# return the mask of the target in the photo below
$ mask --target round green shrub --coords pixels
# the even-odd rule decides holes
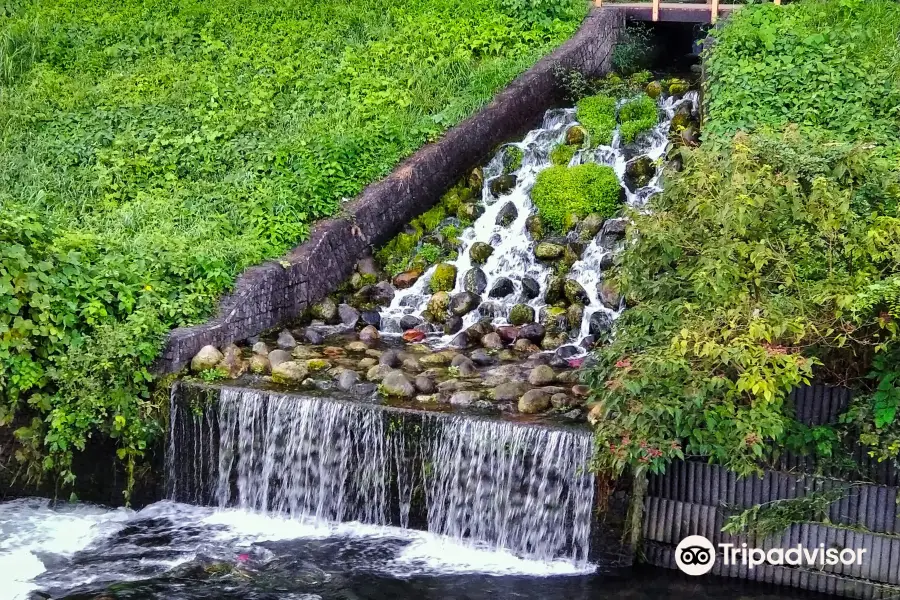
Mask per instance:
[[[612,136],[616,126],[616,99],[612,97],[603,95],[597,95],[584,98],[577,103],[576,118],[587,130],[590,135],[590,142],[592,146],[603,145],[609,145],[612,141]]]
[[[517,170],[521,167],[524,154],[523,150],[517,146],[511,146],[506,147],[503,157],[504,174],[510,174]]]
[[[639,97],[624,103],[619,112],[619,118],[621,122],[620,133],[622,139],[626,144],[634,141],[638,135],[653,128],[658,122],[659,111],[656,102],[647,95],[643,94]]]
[[[582,218],[593,212],[599,213],[602,217],[607,218],[613,215],[618,207],[622,191],[613,169],[609,167],[593,164],[586,164],[573,167],[555,166],[542,171],[538,176],[532,191],[532,199],[543,221],[553,229],[559,231],[564,230],[569,214]]]
[[[457,272],[457,268],[453,265],[448,263],[442,263],[437,265],[430,281],[430,288],[433,293],[441,291],[451,291],[455,286]]]
[[[551,150],[550,157],[551,162],[553,165],[562,166],[568,165],[571,160],[574,156],[577,150],[577,148],[573,146],[561,144]]]

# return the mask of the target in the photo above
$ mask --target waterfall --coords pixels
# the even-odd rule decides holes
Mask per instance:
[[[208,388],[205,404],[186,394],[184,383],[173,389],[169,449],[167,461],[169,499],[330,521],[357,521],[378,525],[415,526],[468,543],[511,551],[525,557],[547,560],[563,558],[585,565],[589,557],[595,479],[586,469],[591,453],[591,436],[585,431],[395,409],[320,398],[239,388]],[[412,524],[412,513],[421,514],[424,522]]]
[[[512,190],[498,197],[490,191],[490,181],[503,173],[503,148],[483,168],[484,180],[481,199],[485,212],[461,233],[458,257],[450,262],[457,267],[458,276],[453,294],[464,291],[464,274],[473,267],[469,254],[470,247],[477,242],[489,243],[495,250],[481,267],[486,276],[488,291],[502,277],[512,280],[514,292],[502,298],[487,298],[485,303],[464,317],[463,330],[486,316],[496,325],[504,324],[513,305],[523,302],[534,308],[537,315],[545,305],[543,292],[531,300],[523,295],[523,278],[533,278],[544,291],[552,274],[552,266],[541,262],[533,254],[535,242],[527,231],[526,219],[537,212],[529,196],[539,173],[551,166],[550,151],[565,140],[566,131],[577,122],[575,109],[554,109],[547,111],[540,127],[528,133],[522,142],[513,144],[523,151],[522,165],[515,171],[516,185]],[[626,205],[641,208],[652,195],[661,191],[662,164],[657,164],[655,173],[647,185],[631,191],[625,183],[626,166],[630,159],[645,156],[656,162],[665,155],[669,143],[668,134],[671,121],[680,107],[686,104],[695,115],[699,105],[698,92],[690,91],[683,98],[661,97],[659,101],[660,121],[652,130],[640,136],[638,141],[630,145],[622,144],[617,127],[611,145],[579,150],[572,158],[570,166],[593,163],[612,167],[625,191]],[[597,311],[606,312],[612,320],[620,313],[605,307],[598,301],[597,284],[602,280],[606,256],[619,250],[602,231],[585,250],[567,276],[578,281],[589,294],[590,302],[585,308],[580,330],[572,336],[577,341],[590,334],[590,317]],[[422,317],[431,294],[429,288],[433,266],[411,287],[397,291],[390,306],[382,311],[382,331],[389,333],[401,333],[400,319],[407,314]],[[498,214],[509,202],[516,208],[516,218],[507,227],[497,223]],[[445,336],[438,345],[450,343],[452,336]]]

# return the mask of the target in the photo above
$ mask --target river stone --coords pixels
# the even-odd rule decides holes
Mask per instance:
[[[468,339],[467,333],[464,331],[460,331],[449,343],[450,347],[460,349],[464,349],[468,348],[474,344]]]
[[[603,236],[611,236],[620,239],[624,237],[628,223],[628,219],[624,217],[615,218],[606,220],[602,229]]]
[[[515,205],[512,201],[509,201],[504,204],[497,215],[496,224],[503,227],[507,227],[514,222],[518,215],[518,211]]]
[[[266,343],[261,341],[258,341],[253,344],[252,348],[252,352],[259,355],[263,356],[267,356],[269,354],[270,350]]]
[[[421,357],[417,360],[420,366],[426,368],[440,366],[446,366],[450,364],[452,357],[445,353],[441,352],[435,352],[437,353],[428,354]]]
[[[295,384],[303,382],[308,375],[309,371],[306,365],[297,361],[286,361],[272,367],[272,380],[276,383],[286,383]]]
[[[510,325],[503,326],[497,327],[496,332],[505,344],[512,344],[519,336],[519,327]]]
[[[191,362],[191,370],[194,372],[199,372],[215,368],[224,357],[223,355],[215,346],[207,345],[202,348],[193,358]]]
[[[555,355],[560,358],[567,359],[580,353],[580,349],[576,346],[570,345],[564,345],[557,349]]]
[[[618,310],[621,305],[621,298],[616,287],[611,281],[603,280],[597,284],[597,290],[600,301],[606,307],[612,310]]]
[[[337,382],[338,388],[344,391],[350,391],[359,381],[359,377],[357,373],[351,370],[343,370],[338,377]]]
[[[640,188],[648,185],[655,172],[655,167],[652,159],[645,155],[634,158],[626,163],[623,179],[623,183],[632,193],[637,191]]]
[[[361,258],[356,262],[355,269],[358,273],[365,275],[376,275],[378,271],[376,263],[374,259],[370,254]]]
[[[586,130],[582,127],[578,125],[572,125],[566,132],[566,144],[573,146],[582,146],[586,139]]]
[[[378,359],[371,357],[366,357],[362,359],[358,362],[360,369],[368,369],[378,364]]]
[[[416,393],[416,389],[403,372],[398,370],[393,370],[385,374],[380,386],[381,391],[389,396],[408,398],[412,398]]]
[[[414,384],[417,390],[423,394],[433,394],[436,389],[434,382],[431,378],[424,374],[420,374],[415,378],[415,382]]]
[[[517,177],[512,174],[505,174],[491,179],[489,183],[489,189],[492,195],[498,197],[509,192],[510,191],[515,188],[517,181]]]
[[[313,305],[310,311],[313,318],[331,324],[336,323],[338,319],[338,307],[336,303],[332,298],[326,297],[325,299]]]
[[[525,354],[532,354],[535,352],[539,352],[540,348],[536,344],[529,340],[525,338],[521,338],[514,343],[513,349],[517,352]]]
[[[423,322],[421,318],[411,315],[405,315],[400,319],[399,324],[401,329],[405,331],[410,330],[415,328]]]
[[[451,405],[460,406],[469,406],[479,400],[481,396],[479,392],[475,391],[458,391],[452,394],[449,401]]]
[[[368,325],[359,332],[359,340],[366,344],[373,344],[378,342],[380,338],[380,335],[378,331],[373,325]]]
[[[470,247],[469,254],[470,258],[473,264],[482,265],[487,261],[494,251],[494,248],[488,244],[483,242],[476,242]]]
[[[346,355],[346,351],[342,348],[337,346],[327,346],[322,349],[322,354],[326,357],[332,359],[337,359],[342,358]]]
[[[376,382],[381,381],[387,374],[393,371],[393,369],[386,365],[378,364],[373,366],[367,370],[366,377],[367,381]]]
[[[314,358],[306,361],[306,365],[308,369],[312,372],[317,372],[327,370],[331,368],[332,364],[328,361],[324,359],[320,358]]]
[[[497,350],[503,348],[504,345],[502,340],[497,332],[493,332],[486,335],[482,338],[481,343],[484,348]]]
[[[471,383],[457,379],[449,379],[442,382],[437,385],[437,389],[444,394],[450,394],[457,391],[468,389],[472,387]]]
[[[388,366],[392,368],[396,368],[400,365],[401,361],[399,354],[396,350],[386,350],[379,358],[379,364]]]
[[[569,330],[569,323],[566,309],[556,306],[546,306],[541,308],[540,322],[545,328],[547,333],[557,333]]]
[[[230,344],[224,349],[223,358],[219,367],[225,369],[229,378],[234,379],[238,378],[246,372],[249,367],[242,357],[242,352],[240,348],[234,344]]]
[[[482,349],[476,349],[471,353],[470,357],[474,364],[481,366],[486,366],[494,364],[498,361]]]
[[[345,345],[345,349],[350,352],[358,353],[362,353],[368,351],[369,347],[365,342],[359,341],[353,341]]]
[[[429,300],[427,306],[428,313],[435,319],[441,321],[444,315],[447,313],[450,306],[451,298],[448,292],[444,291],[440,291],[433,294]]]
[[[564,295],[570,304],[577,304],[586,305],[590,304],[590,299],[587,293],[578,281],[571,279],[566,279],[564,285]]]
[[[393,278],[392,283],[398,289],[405,289],[411,287],[422,275],[422,271],[418,270],[410,270],[399,274]]]
[[[518,381],[510,381],[496,386],[488,393],[494,400],[500,402],[508,402],[515,401],[528,390],[528,386],[522,382]]]
[[[464,324],[464,322],[461,316],[451,315],[446,318],[443,324],[443,331],[445,335],[452,335],[460,332]]]
[[[311,327],[307,327],[304,331],[302,336],[304,340],[310,344],[314,345],[318,345],[324,343],[324,336],[320,333]]]
[[[477,369],[475,365],[470,359],[466,358],[466,360],[458,365],[457,364],[457,368],[461,377],[472,377],[478,374]]]
[[[699,145],[700,141],[698,131],[693,125],[685,128],[681,133],[680,138],[683,144],[690,147],[695,147]]]
[[[577,335],[580,331],[584,315],[585,309],[583,305],[578,303],[575,303],[568,307],[566,314],[566,319],[573,335]]]
[[[613,319],[605,310],[598,310],[591,314],[589,321],[589,332],[599,340],[607,339],[613,325]]]
[[[546,328],[542,325],[538,323],[529,323],[519,328],[519,337],[530,341],[536,344],[542,340],[546,332]]]
[[[449,308],[450,312],[455,315],[461,317],[476,309],[481,302],[481,297],[478,295],[467,291],[453,295],[450,301]]]
[[[489,296],[493,298],[503,298],[510,295],[514,292],[514,286],[511,280],[505,277],[501,277],[496,280],[489,293]]]
[[[556,260],[563,257],[566,246],[547,241],[538,243],[535,247],[534,252],[537,259],[548,261]]]
[[[485,375],[483,383],[486,387],[498,386],[504,383],[521,380],[521,368],[515,365],[503,365],[488,371]]]
[[[271,351],[268,355],[268,359],[270,364],[273,369],[278,365],[291,360],[292,358],[290,353],[285,350],[279,349]]]
[[[539,215],[532,215],[527,218],[525,223],[527,232],[528,232],[533,240],[538,241],[542,239],[544,234],[544,226],[543,221]]]
[[[565,278],[553,276],[549,279],[544,299],[548,305],[553,305],[565,299],[564,293]]]
[[[550,396],[544,391],[540,389],[533,389],[525,393],[518,401],[518,411],[525,414],[532,414],[542,412],[546,410],[550,407]]]
[[[487,286],[487,279],[483,270],[477,267],[475,267],[467,271],[464,277],[464,288],[468,293],[479,295],[483,293]]]
[[[535,316],[534,309],[526,304],[516,304],[511,308],[509,316],[509,322],[513,325],[521,326],[533,322]]]
[[[478,219],[484,214],[485,208],[480,204],[461,204],[457,210],[456,214],[458,219],[464,221],[472,222]]]
[[[577,384],[572,387],[571,393],[577,398],[583,399],[589,396],[591,390],[589,386],[581,384]]]
[[[277,339],[276,344],[280,349],[286,350],[290,350],[294,348],[297,344],[297,343],[293,335],[287,330],[282,330],[279,334]]]
[[[366,310],[361,312],[360,317],[361,322],[365,325],[374,327],[375,329],[379,329],[381,325],[381,316],[378,311],[370,310]]]
[[[538,283],[535,279],[526,276],[522,278],[522,294],[525,299],[532,299],[537,298],[540,294],[540,287]]]
[[[564,409],[573,406],[571,398],[567,394],[563,393],[555,393],[551,396],[550,401],[552,406],[557,409]]]
[[[569,340],[568,334],[562,332],[558,333],[547,333],[541,343],[541,348],[545,350],[554,350],[560,346],[566,344]]]
[[[599,213],[589,213],[579,224],[577,230],[578,236],[580,240],[586,242],[592,240],[601,230],[605,220]]]
[[[259,375],[263,375],[269,372],[271,368],[269,360],[266,356],[259,354],[254,354],[249,360],[249,368],[252,373]]]
[[[355,327],[360,318],[360,313],[354,308],[347,304],[340,304],[338,307],[338,315],[341,323],[346,326],[351,327]]]
[[[554,382],[555,380],[556,374],[550,366],[546,365],[541,365],[533,368],[528,377],[528,380],[531,385],[538,386],[544,386]]]

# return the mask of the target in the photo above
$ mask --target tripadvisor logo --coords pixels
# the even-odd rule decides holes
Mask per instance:
[[[738,545],[719,543],[718,550],[723,566],[742,565],[751,570],[764,564],[780,566],[810,566],[861,565],[867,548],[826,548],[823,543],[817,547],[807,548],[800,544],[787,548],[772,548],[768,550],[750,547],[746,544]],[[683,539],[675,549],[675,562],[679,569],[688,575],[697,576],[707,574],[713,567],[717,559],[717,549],[705,536],[692,535]]]

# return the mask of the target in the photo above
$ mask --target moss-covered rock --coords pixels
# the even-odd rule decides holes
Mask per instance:
[[[542,220],[556,231],[564,231],[570,214],[580,218],[595,212],[606,218],[612,216],[618,208],[623,192],[612,168],[591,163],[572,167],[555,166],[542,171],[538,176],[532,192],[532,200],[537,207]]]
[[[655,173],[656,169],[653,160],[648,156],[644,155],[635,158],[626,163],[625,171],[623,181],[628,188],[633,192],[642,187],[648,185]]]
[[[475,267],[466,272],[464,276],[464,289],[468,292],[481,295],[486,289],[487,281],[486,275],[482,269]]]
[[[577,112],[576,117],[581,124],[588,132],[590,136],[590,142],[592,146],[605,145],[611,144],[613,135],[616,125],[616,99],[612,97],[603,95],[597,95],[584,98],[577,103]]]
[[[543,219],[538,215],[531,215],[526,220],[526,229],[533,240],[538,241],[543,238],[545,231]]]
[[[466,180],[468,187],[474,190],[479,190],[483,187],[484,179],[483,169],[480,167],[475,167],[469,174]]]
[[[657,99],[662,94],[663,90],[661,83],[658,81],[653,81],[646,85],[645,91],[648,96],[653,99]]]
[[[448,263],[441,263],[436,266],[429,283],[430,288],[432,292],[446,291],[450,291],[454,288],[456,280],[457,270],[455,265]]]
[[[495,222],[498,225],[502,227],[507,227],[513,223],[518,216],[518,210],[513,202],[509,201],[504,204],[498,212]]]
[[[577,230],[580,240],[586,242],[592,240],[600,231],[605,221],[604,217],[598,213],[592,213],[588,215],[580,222]]]
[[[548,261],[556,260],[562,258],[565,252],[565,246],[563,245],[548,241],[544,241],[539,243],[535,246],[534,253],[536,257],[541,260]]]
[[[442,322],[449,309],[451,298],[447,291],[438,291],[432,295],[427,304],[427,312],[432,318],[433,322]]]
[[[675,96],[680,96],[686,93],[690,88],[689,84],[681,79],[673,78],[668,81],[668,91],[670,95]]]
[[[519,146],[510,145],[505,148],[502,160],[503,164],[504,173],[508,174],[517,170],[521,167],[524,154],[523,150]]]
[[[651,129],[658,123],[659,111],[656,102],[646,94],[627,102],[620,108],[619,117],[621,122],[620,133],[623,142],[631,143],[641,134]]]
[[[516,304],[511,308],[508,320],[512,325],[522,325],[533,322],[535,317],[535,313],[533,308],[525,304]]]
[[[577,151],[577,147],[561,144],[553,148],[550,153],[550,159],[552,164],[558,166],[567,166],[571,161]]]
[[[470,258],[473,264],[479,265],[483,265],[493,253],[494,248],[488,244],[483,242],[476,242],[470,247],[469,254]]]
[[[489,187],[491,194],[498,197],[508,193],[515,188],[517,181],[517,177],[512,174],[504,174],[490,180]]]
[[[552,305],[564,300],[564,278],[560,277],[551,277],[548,282],[544,299],[548,305]]]
[[[202,348],[192,359],[191,364],[191,370],[196,373],[216,368],[225,356],[214,346],[208,345]]]
[[[305,364],[295,361],[287,361],[277,365],[272,368],[272,379],[275,383],[284,384],[297,384],[302,382],[308,375],[309,371]]]
[[[587,138],[587,132],[584,127],[577,125],[573,125],[566,131],[565,144],[571,146],[579,147],[583,146]]]

